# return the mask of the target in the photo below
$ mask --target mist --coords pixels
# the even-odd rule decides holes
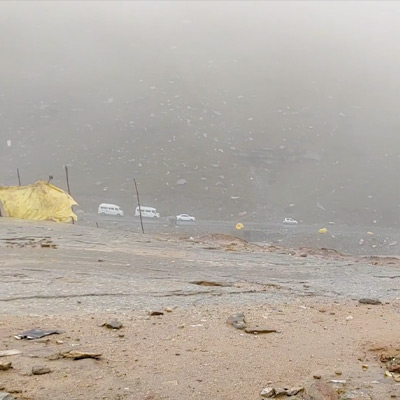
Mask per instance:
[[[65,189],[64,165],[69,165],[72,194],[84,211],[96,211],[99,202],[118,203],[132,214],[135,204],[132,177],[138,182],[143,202],[156,207],[164,216],[188,211],[201,218],[237,220],[247,215],[260,221],[279,220],[286,215],[311,223],[329,222],[389,226],[398,225],[400,210],[398,175],[400,164],[399,76],[400,62],[400,5],[395,2],[103,2],[37,2],[1,2],[0,7],[0,46],[0,185],[17,185],[17,167],[24,185],[54,175],[54,183]]]

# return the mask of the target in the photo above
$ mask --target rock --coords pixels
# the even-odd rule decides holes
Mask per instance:
[[[173,309],[171,307],[167,307],[166,306],[165,311],[169,313],[173,312]]]
[[[386,363],[386,367],[388,371],[393,372],[400,373],[400,356],[398,356],[393,358]]]
[[[98,359],[99,358],[102,356],[102,353],[101,353],[81,352],[81,351],[72,350],[67,352],[62,353],[62,357],[67,358],[71,358],[75,360],[83,359],[88,358]]]
[[[14,355],[18,355],[22,353],[22,351],[21,350],[13,349],[9,349],[11,350],[6,350],[0,351],[0,357],[10,356]]]
[[[375,305],[379,305],[383,303],[378,299],[365,298],[361,298],[360,300],[359,298],[359,303],[362,304]]]
[[[228,318],[226,322],[229,325],[231,325],[237,329],[245,329],[247,326],[244,313],[236,313],[238,314],[234,314],[229,317]]]
[[[5,363],[0,362],[0,370],[2,371],[9,370],[12,366],[12,362],[3,362]]]
[[[342,371],[341,370],[337,370],[336,369],[335,374],[340,376],[341,374],[342,376]]]
[[[199,286],[216,287],[222,287],[227,286],[226,284],[218,282],[212,281],[200,280],[202,281],[194,281],[189,283],[194,284]]]
[[[347,321],[353,320],[353,316],[351,315],[348,316],[344,319]]]
[[[149,314],[151,316],[159,316],[164,315],[164,312],[162,311],[153,310],[155,311],[150,311]]]
[[[245,332],[247,333],[254,334],[260,334],[273,333],[277,332],[277,330],[268,328],[261,328],[257,327],[253,328],[248,327],[250,328],[245,328]]]
[[[313,378],[318,380],[321,379],[322,376],[319,374],[315,374],[314,373]]]
[[[15,400],[14,395],[13,397],[10,393],[6,392],[0,392],[0,400]]]
[[[275,388],[275,396],[273,397],[278,397],[282,395],[287,395],[287,390],[289,389],[285,388]]]
[[[104,323],[102,326],[104,326],[110,329],[120,329],[124,326],[123,325],[120,321],[116,320],[112,320],[112,321]]]
[[[275,389],[271,387],[266,387],[260,392],[260,396],[264,398],[270,398],[274,396],[275,394]]]
[[[34,366],[32,369],[32,374],[35,375],[42,375],[47,374],[51,372],[50,368],[43,366]]]
[[[286,394],[289,396],[294,396],[302,391],[304,391],[304,387],[293,387],[288,390],[286,390]]]
[[[339,399],[338,394],[332,387],[327,384],[323,382],[315,382],[307,391],[307,393],[311,400],[337,400]]]

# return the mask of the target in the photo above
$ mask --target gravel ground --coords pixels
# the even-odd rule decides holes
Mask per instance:
[[[219,234],[197,236],[189,239],[187,235],[171,234],[145,235],[113,229],[96,229],[80,226],[14,221],[0,218],[0,315],[0,350],[19,349],[23,354],[0,358],[0,362],[12,361],[13,369],[0,372],[0,387],[22,399],[132,399],[260,399],[259,393],[270,381],[272,386],[310,386],[316,373],[342,394],[340,398],[385,399],[400,395],[400,388],[392,378],[384,378],[384,366],[379,360],[380,352],[400,347],[399,291],[400,265],[397,257],[366,257],[344,256],[336,252],[309,248],[293,249],[252,244],[231,236]],[[279,332],[263,335],[248,334],[225,324],[229,314],[243,311],[250,325],[272,328]],[[14,335],[30,328],[59,329],[64,333],[33,341],[15,340]],[[72,349],[101,352],[100,360],[53,359],[55,355]],[[110,330],[100,325],[112,319],[119,319],[125,326],[120,330]],[[51,368],[51,374],[31,375],[30,371],[36,364]],[[383,305],[360,305],[357,300],[364,297],[379,298]],[[149,317],[150,310],[162,310],[165,315]],[[346,380],[345,384],[330,384],[331,379]]]

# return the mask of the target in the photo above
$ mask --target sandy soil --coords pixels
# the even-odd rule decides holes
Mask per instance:
[[[46,400],[71,399],[212,399],[225,400],[260,399],[260,392],[264,387],[303,386],[308,389],[317,375],[337,391],[340,399],[387,399],[400,397],[400,385],[391,377],[385,377],[386,366],[378,359],[382,353],[400,351],[400,300],[396,291],[396,276],[400,274],[397,259],[372,261],[325,254],[314,254],[275,252],[225,237],[200,238],[189,242],[177,242],[176,238],[144,237],[100,230],[80,230],[76,227],[55,228],[51,225],[3,225],[0,249],[0,271],[2,282],[0,294],[0,350],[19,349],[21,354],[0,358],[0,363],[12,362],[12,369],[0,372],[0,388],[11,393],[18,399]],[[228,316],[243,311],[249,327],[265,327],[278,332],[255,335],[236,329],[226,323]],[[30,328],[59,329],[62,333],[35,340],[16,340],[15,335]],[[101,353],[98,359],[70,360],[59,355],[72,350]],[[360,304],[357,299],[364,293],[380,293],[381,305]],[[120,330],[109,329],[102,324],[115,319],[124,324]],[[34,366],[48,367],[52,372],[42,375],[31,375]],[[34,245],[27,239],[18,247],[14,241],[22,234],[35,237]],[[192,284],[206,278],[223,286],[205,286]],[[55,248],[41,246],[39,231],[45,231],[46,243],[55,244]],[[327,284],[337,279],[338,288],[335,294]],[[149,316],[151,310],[163,311],[163,315]],[[137,293],[127,297],[129,286]],[[310,270],[306,285],[304,278],[305,270]],[[342,277],[334,270],[346,271]],[[367,288],[369,273],[372,287]],[[126,269],[127,256],[131,267]]]

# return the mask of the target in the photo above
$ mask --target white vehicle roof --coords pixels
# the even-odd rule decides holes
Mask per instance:
[[[143,210],[156,210],[156,208],[152,207],[144,206],[140,206],[140,209]],[[137,210],[139,210],[139,207],[136,207]]]
[[[109,207],[117,208],[121,208],[118,205],[105,203],[101,203],[99,206],[99,208],[111,208]]]

